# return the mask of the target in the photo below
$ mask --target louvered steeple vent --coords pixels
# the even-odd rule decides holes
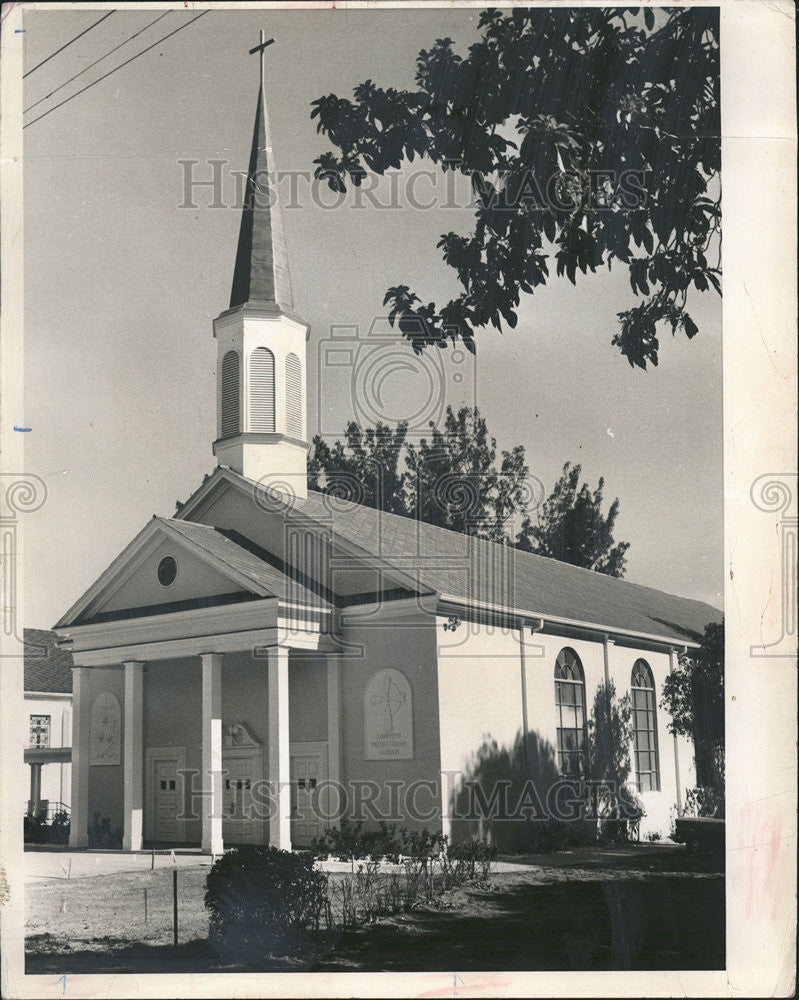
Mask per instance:
[[[261,44],[251,51],[261,52],[261,76],[229,308],[214,320],[214,335],[218,341],[217,438],[212,446],[219,464],[228,466],[246,477],[303,499],[307,496],[306,387],[306,342],[309,326],[293,312],[293,296],[280,209],[265,96],[263,52],[267,45],[261,32]]]

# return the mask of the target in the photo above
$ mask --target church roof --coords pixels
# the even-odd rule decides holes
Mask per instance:
[[[286,572],[272,556],[237,533],[198,523],[168,518],[157,518],[160,522],[165,522],[189,540],[202,548],[218,561],[250,579],[259,590],[281,599],[320,606],[320,598],[309,585]]]
[[[67,650],[56,645],[58,637],[53,631],[25,627],[24,632],[24,691],[29,692],[54,693],[72,693],[72,656]]]
[[[298,516],[346,541],[416,581],[421,591],[432,591],[467,603],[499,606],[570,623],[621,632],[661,637],[678,642],[699,642],[708,623],[721,621],[723,613],[710,605],[474,537],[309,490],[307,500],[293,499],[286,506],[286,517]],[[252,500],[254,517],[264,516],[253,489],[264,488],[226,468],[216,470],[201,490],[203,494],[222,478],[246,492]],[[190,499],[181,511],[181,516],[191,517]]]
[[[246,305],[276,305],[289,312],[293,312],[294,305],[283,226],[278,201],[271,140],[263,83],[259,91],[231,294],[230,308]]]

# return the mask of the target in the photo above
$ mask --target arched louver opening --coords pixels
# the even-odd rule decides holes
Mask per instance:
[[[268,348],[258,347],[250,354],[249,384],[250,430],[254,432],[275,432],[275,366],[274,355]]]
[[[240,365],[239,356],[236,351],[231,350],[225,354],[222,361],[221,376],[221,420],[220,435],[222,439],[236,435],[240,429]]]
[[[290,436],[298,438],[303,437],[302,416],[301,367],[299,358],[293,353],[289,353],[286,358],[286,433]]]
[[[639,658],[634,665],[631,677],[631,686],[633,717],[633,732],[636,778],[639,791],[660,791],[659,763],[656,718],[656,703],[654,678],[647,662]]]

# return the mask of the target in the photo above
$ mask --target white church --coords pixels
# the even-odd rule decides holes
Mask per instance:
[[[659,701],[663,682],[681,652],[697,649],[706,623],[722,619],[714,607],[307,490],[306,323],[295,312],[279,206],[263,186],[274,169],[262,74],[230,302],[213,323],[218,352],[216,468],[173,516],[153,517],[54,626],[61,644],[73,657],[71,848],[88,847],[90,823],[98,814],[123,831],[122,849],[133,852],[148,845],[193,847],[214,855],[230,845],[248,843],[304,848],[326,828],[360,817],[373,826],[381,817],[413,829],[492,832],[492,822],[457,815],[462,789],[487,760],[509,760],[517,747],[536,745],[539,773],[583,774],[585,729],[598,685],[612,679],[619,695],[630,692],[635,710],[630,779],[646,810],[640,829],[668,834],[670,813],[695,781],[692,745],[670,735]]]

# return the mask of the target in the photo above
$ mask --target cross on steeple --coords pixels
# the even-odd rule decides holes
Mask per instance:
[[[260,53],[260,84],[262,91],[265,83],[265,49],[274,42],[274,38],[265,41],[265,34],[262,29],[260,32],[260,44],[249,50],[249,54]]]

